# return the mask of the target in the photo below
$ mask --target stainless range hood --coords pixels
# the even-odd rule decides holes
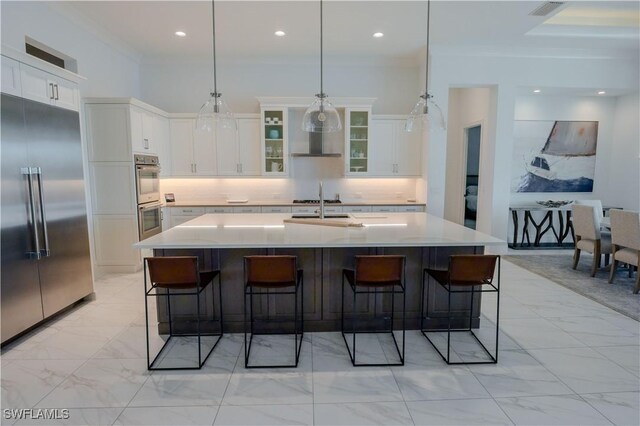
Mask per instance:
[[[324,134],[319,132],[309,132],[309,153],[291,153],[291,157],[321,157],[338,158],[343,155],[340,153],[325,153],[323,149],[323,138]]]
[[[323,148],[324,138],[324,133],[320,132],[309,132],[309,151],[304,153],[291,153],[291,157],[321,157],[338,158],[343,155],[340,153],[325,153]]]

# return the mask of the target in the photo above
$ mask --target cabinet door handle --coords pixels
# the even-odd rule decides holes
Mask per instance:
[[[51,89],[51,93],[49,97],[50,99],[51,100],[55,100],[54,89],[54,85],[53,83],[49,83],[50,89]]]
[[[241,162],[239,165],[240,169],[240,173],[243,173],[243,165]]]
[[[147,138],[145,138],[143,139],[144,143],[144,147],[145,149],[149,149],[149,139]]]
[[[55,84],[55,100],[59,100],[59,89],[58,84]]]
[[[197,173],[197,163],[194,163],[194,172]]]

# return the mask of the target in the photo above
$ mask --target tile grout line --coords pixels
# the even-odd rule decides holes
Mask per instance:
[[[596,407],[592,404],[580,394],[578,394],[578,397],[590,406],[597,412],[613,425],[616,425],[616,423],[603,413]],[[596,393],[599,394],[605,394],[604,392],[602,393]]]

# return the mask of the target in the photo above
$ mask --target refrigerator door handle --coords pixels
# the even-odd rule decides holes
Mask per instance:
[[[48,236],[48,229],[46,217],[42,184],[42,172],[40,167],[31,168],[31,172],[37,176],[40,213],[42,222],[42,227],[44,243],[44,247],[39,250],[42,257],[50,257],[49,243]]]
[[[39,238],[39,234],[36,228],[37,224],[36,220],[35,201],[34,197],[33,178],[30,167],[21,168],[21,174],[27,177],[28,188],[29,194],[29,212],[31,219],[31,228],[33,236],[33,243],[36,251],[30,251],[26,253],[27,257],[38,260],[41,258],[40,249]]]

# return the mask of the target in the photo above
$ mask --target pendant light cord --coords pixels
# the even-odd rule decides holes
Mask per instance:
[[[216,64],[216,48],[215,25],[215,0],[212,0],[212,47],[213,69],[213,96],[218,97],[217,87]]]
[[[321,98],[324,97],[323,84],[323,0],[320,0],[320,94]]]
[[[426,78],[425,85],[425,100],[429,95],[428,89],[429,77],[429,58],[430,36],[430,0],[427,0],[427,28],[426,51],[426,71],[425,80]]]

